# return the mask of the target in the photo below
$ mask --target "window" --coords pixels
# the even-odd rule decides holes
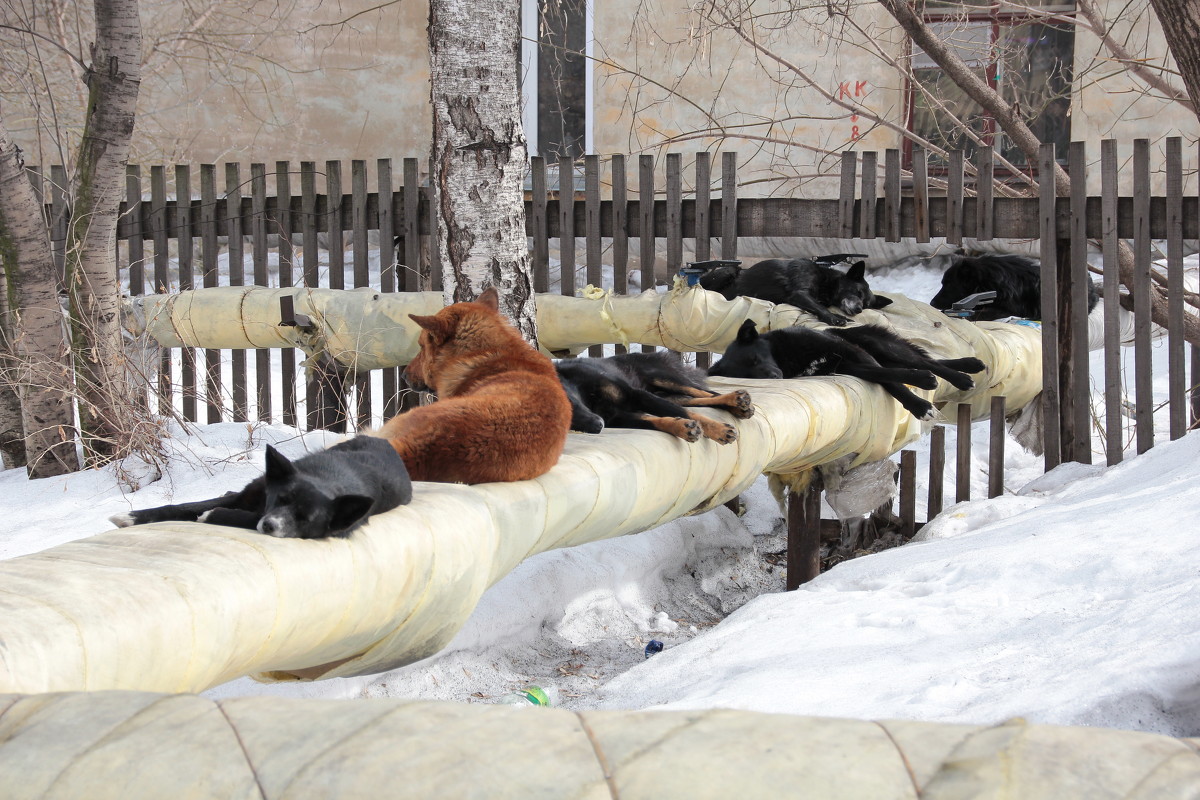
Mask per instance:
[[[592,40],[592,8],[589,0],[522,0],[522,89],[524,106],[522,119],[531,154],[554,160],[564,156],[578,158],[592,149],[591,111],[592,99],[592,64],[590,60]]]
[[[1074,26],[1033,20],[1028,10],[1007,12],[1002,6],[978,7],[948,3],[926,2],[925,20],[942,40],[949,43],[977,75],[996,87],[1009,105],[1015,107],[1041,141],[1055,143],[1060,158],[1065,159],[1070,137],[1070,93],[1074,45]],[[910,92],[910,130],[946,149],[962,149],[968,158],[974,158],[978,146],[960,129],[950,123],[953,118],[964,120],[981,139],[995,148],[998,155],[1019,167],[1028,166],[1026,157],[996,125],[993,119],[959,89],[925,53],[917,49],[912,57],[915,85]],[[943,163],[931,156],[930,164]]]

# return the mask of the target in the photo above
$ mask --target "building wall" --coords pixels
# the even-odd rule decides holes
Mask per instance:
[[[757,54],[729,31],[706,32],[687,11],[688,0],[596,0],[593,23],[595,42],[593,141],[597,153],[738,152],[741,196],[793,195],[834,196],[840,151],[902,147],[901,134],[836,105],[831,96],[861,104],[898,128],[905,125],[901,77],[881,58],[903,58],[905,38],[875,2],[855,0],[848,22],[814,8],[759,40],[804,74]],[[263,0],[254,5],[268,19],[275,8],[288,10],[276,32],[223,65],[208,58],[157,60],[150,47],[181,7],[171,0],[144,8],[150,74],[143,81],[133,160],[142,163],[191,163],[427,157],[430,132],[426,3],[392,3],[338,25],[333,23],[355,11],[352,5],[309,0]],[[1085,139],[1095,160],[1101,138],[1186,136],[1186,163],[1195,165],[1196,118],[1176,104],[1148,96],[1138,83],[1107,62],[1077,83],[1072,102],[1073,137]],[[1167,48],[1152,16],[1109,0],[1124,9],[1122,34],[1156,60],[1166,59]],[[44,138],[39,147],[31,123],[19,97],[5,96],[5,120],[37,164],[56,152]],[[1082,74],[1099,45],[1081,27],[1076,40],[1076,72]],[[78,92],[64,94],[63,119],[79,121]],[[1093,170],[1088,190],[1099,191],[1098,170]]]

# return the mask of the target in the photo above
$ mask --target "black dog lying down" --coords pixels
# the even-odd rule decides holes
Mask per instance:
[[[667,432],[691,443],[703,436],[722,444],[734,442],[738,434],[734,426],[688,411],[688,407],[713,407],[725,410],[742,419],[754,415],[750,395],[744,390],[719,395],[705,386],[703,372],[683,364],[667,352],[622,354],[605,358],[571,358],[556,362],[557,371],[572,405],[572,430],[597,434],[607,427],[651,429]]]
[[[759,334],[753,320],[746,320],[720,360],[708,370],[708,375],[736,378],[789,378],[813,375],[847,375],[878,383],[918,419],[927,420],[933,417],[933,404],[911,392],[904,384],[931,390],[936,388],[936,376],[940,376],[960,390],[973,389],[974,382],[967,373],[978,373],[985,369],[984,362],[972,357],[944,360],[934,359],[922,349],[883,327],[870,325],[839,329],[817,330],[796,326]]]
[[[387,439],[368,436],[358,436],[292,462],[268,444],[265,474],[242,489],[214,499],[134,511],[109,518],[118,527],[165,521],[200,521],[212,524],[253,529],[272,536],[291,538],[322,538],[347,536],[370,516],[411,502],[412,486],[403,461]]]
[[[849,318],[868,308],[879,309],[891,304],[892,300],[872,294],[865,277],[865,262],[858,261],[845,273],[812,260],[798,259],[773,259],[759,262],[743,270],[734,266],[719,267],[701,276],[699,282],[703,288],[721,293],[727,300],[743,295],[778,304],[786,303],[812,314],[820,321],[828,325],[843,326],[850,322]],[[839,308],[846,316],[829,312],[828,307]]]
[[[996,297],[992,302],[978,307],[973,319],[984,321],[1013,317],[1032,319],[1041,319],[1040,280],[1040,267],[1038,262],[1018,255],[982,255],[977,257],[959,256],[943,274],[941,288],[930,302],[933,307],[943,310],[950,308],[956,302],[977,292],[996,291]],[[1088,312],[1095,308],[1099,298],[1098,291],[1089,277],[1088,288]]]

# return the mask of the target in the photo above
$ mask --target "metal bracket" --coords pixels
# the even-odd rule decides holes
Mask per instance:
[[[972,294],[952,304],[949,309],[945,309],[943,313],[951,317],[963,319],[972,319],[981,306],[991,303],[997,295],[997,291],[986,291]]]
[[[315,332],[316,326],[309,316],[295,312],[294,305],[294,297],[290,295],[284,295],[279,298],[280,312],[280,318],[279,327],[296,327],[307,333]]]

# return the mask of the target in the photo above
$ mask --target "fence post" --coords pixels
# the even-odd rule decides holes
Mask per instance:
[[[1107,464],[1111,466],[1120,462],[1123,456],[1121,358],[1119,317],[1116,311],[1119,307],[1118,212],[1117,142],[1108,138],[1101,142],[1102,228],[1104,328],[1105,420],[1105,447]]]
[[[1186,400],[1187,378],[1185,359],[1184,316],[1184,281],[1182,228],[1183,224],[1182,201],[1183,180],[1182,141],[1180,137],[1171,137],[1166,140],[1167,287],[1168,322],[1169,432],[1172,441],[1186,434],[1188,425]]]
[[[1042,388],[1041,399],[1043,419],[1044,463],[1046,472],[1061,464],[1062,454],[1061,427],[1061,409],[1059,391],[1059,342],[1057,297],[1059,293],[1057,259],[1056,197],[1054,175],[1056,164],[1054,143],[1043,143],[1039,155],[1039,175],[1043,177],[1039,184],[1039,214],[1041,277]]]
[[[967,501],[971,499],[970,477],[971,453],[971,405],[966,403],[959,403],[957,407],[956,444],[956,503]]]
[[[1150,225],[1151,211],[1150,196],[1149,139],[1135,139],[1134,144],[1134,253],[1135,263],[1133,292],[1135,325],[1134,359],[1135,363],[1135,420],[1137,453],[1141,454],[1153,447],[1154,436],[1153,423],[1153,407],[1151,329],[1151,246]]]
[[[787,517],[788,537],[786,591],[794,590],[801,584],[813,579],[820,573],[820,506],[822,491],[821,479],[814,470],[808,487],[803,492],[787,491]]]
[[[1004,396],[993,396],[991,400],[989,419],[990,423],[988,497],[993,498],[1003,494],[1003,486],[1005,455],[1005,410],[1006,400]]]

